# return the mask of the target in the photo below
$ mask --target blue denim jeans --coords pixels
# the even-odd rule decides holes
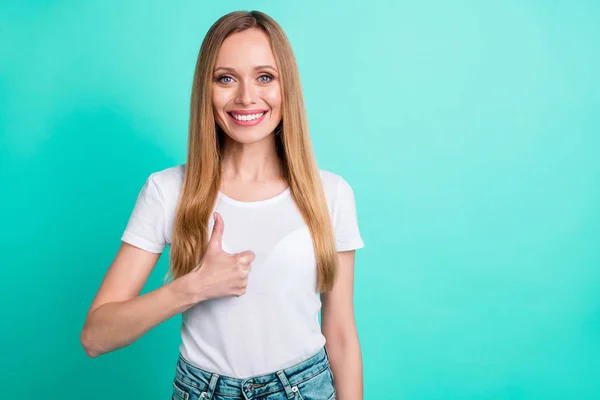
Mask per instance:
[[[192,365],[180,356],[176,368],[176,375],[173,381],[173,391],[172,400],[248,400],[253,399],[276,400],[331,400],[336,398],[333,377],[326,350],[324,346],[319,352],[307,360],[288,368],[271,373],[242,379],[223,376],[200,369]]]

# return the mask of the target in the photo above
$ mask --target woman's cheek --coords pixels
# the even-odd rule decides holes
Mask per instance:
[[[281,104],[281,95],[279,87],[271,87],[266,89],[263,93],[263,97],[268,104],[271,108],[276,108],[280,106]]]
[[[226,103],[226,93],[225,93],[221,90],[217,90],[213,89],[212,94],[212,98],[213,106],[217,109],[222,109]]]

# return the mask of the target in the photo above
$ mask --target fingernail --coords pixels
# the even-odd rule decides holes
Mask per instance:
[[[248,261],[248,257],[246,256],[244,256],[240,258],[240,262],[245,263],[249,262]]]

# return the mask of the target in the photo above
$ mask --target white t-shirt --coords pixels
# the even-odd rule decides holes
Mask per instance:
[[[192,364],[208,371],[231,377],[242,378],[273,372],[303,361],[316,353],[326,343],[317,318],[321,307],[320,295],[316,291],[316,259],[310,233],[288,189],[276,196],[263,201],[251,202],[236,201],[220,193],[215,209],[224,218],[223,249],[231,254],[251,249],[256,255],[250,271],[246,293],[239,297],[218,298],[200,302],[183,313],[180,351],[182,356]],[[122,238],[126,242],[150,252],[161,253],[171,241],[176,209],[182,185],[185,165],[180,165],[151,174],[142,188]],[[354,196],[351,186],[339,175],[321,169],[320,173],[333,223],[337,250],[342,251],[363,248],[363,243],[358,228]],[[209,219],[209,236],[212,231],[214,221]]]

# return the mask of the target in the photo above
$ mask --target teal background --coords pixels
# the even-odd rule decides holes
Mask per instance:
[[[179,316],[168,320],[130,346],[95,359],[87,358],[78,341],[85,314],[115,253],[138,192],[149,174],[185,161],[190,89],[197,52],[208,28],[219,16],[236,9],[259,9],[276,18],[288,33],[300,65],[313,141],[320,166],[344,176],[354,188],[365,248],[357,253],[355,307],[363,352],[365,399],[600,399],[600,79],[600,3],[593,1],[370,1],[366,2],[192,1],[14,1],[0,4],[0,86],[1,262],[0,397],[27,399],[166,399],[170,394],[179,341]],[[143,291],[157,289],[168,267],[165,253]]]

